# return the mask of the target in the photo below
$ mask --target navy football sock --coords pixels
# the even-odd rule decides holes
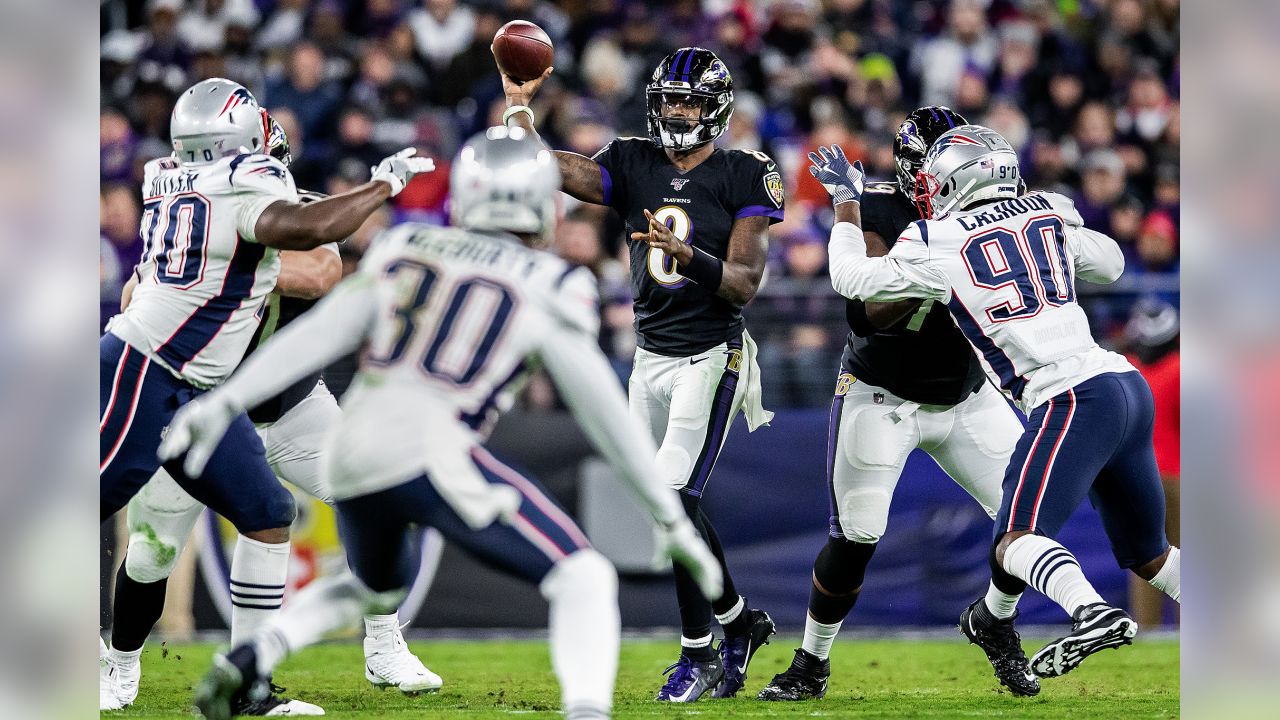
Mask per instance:
[[[111,645],[116,650],[130,652],[140,649],[163,613],[168,578],[151,583],[141,583],[129,577],[126,568],[127,554],[117,571],[113,602]]]

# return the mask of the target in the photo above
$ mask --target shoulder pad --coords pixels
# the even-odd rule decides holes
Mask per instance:
[[[554,306],[553,310],[562,322],[577,331],[586,333],[594,336],[598,335],[600,322],[598,285],[595,277],[586,266],[573,266],[565,263],[554,281],[552,295]]]
[[[171,155],[151,160],[145,163],[144,168],[144,175],[143,186],[149,186],[151,182],[159,173],[177,169],[179,165],[178,161]]]
[[[1070,198],[1064,195],[1058,193],[1045,191],[1031,194],[1040,196],[1047,200],[1055,212],[1061,216],[1068,225],[1075,226],[1083,226],[1083,220],[1075,206],[1074,201]]]

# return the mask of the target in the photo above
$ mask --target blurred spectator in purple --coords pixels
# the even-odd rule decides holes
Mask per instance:
[[[412,30],[418,52],[426,60],[433,71],[442,72],[446,70],[454,56],[462,52],[471,42],[474,33],[475,17],[471,8],[454,0],[422,0],[421,5],[410,12],[407,21]]]
[[[384,38],[403,20],[405,0],[365,0],[364,12],[359,14],[360,28],[360,36],[376,39]]]
[[[181,16],[177,25],[177,34],[191,51],[219,51],[224,47],[226,26],[232,21],[256,25],[259,19],[257,9],[251,0],[191,0],[186,11]]]
[[[1119,154],[1112,149],[1096,149],[1087,154],[1081,163],[1081,174],[1082,182],[1081,191],[1075,201],[1076,206],[1086,226],[1101,232],[1110,232],[1110,210],[1112,205],[1123,193],[1125,189],[1124,163]]]
[[[765,77],[768,102],[785,101],[792,91],[809,83],[806,74],[806,59],[817,39],[818,6],[816,0],[778,0],[768,7],[768,25],[761,37],[760,60]]]
[[[325,58],[324,78],[334,80],[346,85],[354,75],[356,59],[359,55],[360,45],[347,31],[344,7],[339,0],[322,0],[314,8],[309,20],[306,37],[319,48]]]
[[[327,154],[324,139],[331,136],[335,115],[341,100],[340,88],[325,77],[325,56],[318,46],[309,42],[301,42],[294,46],[290,54],[285,76],[268,82],[265,97],[259,99],[271,107],[283,107],[292,110],[296,115],[302,131],[312,142],[314,157]]]
[[[100,172],[103,182],[120,182],[129,183],[133,181],[133,163],[137,146],[137,142],[129,125],[128,119],[120,112],[114,108],[104,108],[100,115]]]
[[[948,26],[943,35],[916,46],[916,53],[912,60],[912,67],[921,79],[921,105],[936,104],[951,106],[962,113],[960,99],[965,75],[978,74],[985,78],[995,65],[998,52],[998,44],[987,23],[983,6],[976,0],[953,0],[950,6]]]
[[[162,85],[174,93],[181,91],[187,84],[187,73],[191,59],[190,51],[177,33],[178,18],[183,6],[183,0],[150,0],[147,4],[148,14],[148,24],[143,33],[144,41],[137,59],[137,75],[141,80]]]
[[[465,99],[474,99],[468,106],[470,114],[475,115],[481,105],[502,94],[501,80],[496,71],[496,65],[490,48],[494,36],[503,23],[501,16],[491,9],[479,9],[476,13],[472,39],[469,45],[452,59],[446,72],[439,77],[435,89],[438,102],[449,107],[455,107]]]
[[[994,93],[1011,99],[1019,104],[1026,104],[1029,95],[1036,90],[1031,85],[1034,79],[1030,77],[1036,68],[1038,53],[1039,34],[1035,25],[1029,21],[1021,20],[1011,20],[1000,25],[998,33],[1000,39],[998,59],[989,84]]]

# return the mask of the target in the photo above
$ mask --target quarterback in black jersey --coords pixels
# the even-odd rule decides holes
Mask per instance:
[[[162,613],[169,577],[205,507],[161,469],[127,504],[127,522],[130,532],[128,550],[118,572],[114,592],[112,650],[130,652],[140,648]],[[327,503],[331,501],[320,474],[322,440],[339,419],[339,405],[316,372],[248,412],[265,447],[267,460],[277,477]],[[246,357],[278,330],[309,309],[342,279],[342,267],[336,243],[305,251],[282,251],[280,272],[275,290],[266,301],[259,327],[246,352]],[[408,650],[401,635],[398,614],[366,617],[366,677],[375,685],[396,687],[407,693],[440,688],[442,681]],[[275,696],[237,709],[238,714],[257,715],[286,709],[293,715],[316,714],[317,706]],[[287,166],[291,161],[289,143],[281,126],[263,111],[268,152]],[[299,193],[302,203],[313,202],[326,196],[305,191]],[[132,283],[126,287],[122,305],[127,305]]]
[[[724,595],[708,603],[689,574],[677,566],[675,574],[682,629],[681,653],[657,699],[691,703],[710,690],[717,697],[731,697],[742,687],[750,657],[775,631],[769,614],[749,607],[735,589],[717,535],[699,502],[733,419],[742,410],[752,431],[771,417],[760,404],[760,382],[755,345],[743,325],[741,309],[756,293],[765,267],[768,225],[783,219],[783,183],[778,167],[763,153],[715,148],[714,140],[724,132],[733,109],[733,81],[727,66],[709,50],[686,46],[668,55],[654,72],[646,88],[648,137],[615,140],[592,157],[557,151],[564,191],[582,201],[610,206],[623,218],[628,234],[638,347],[629,386],[630,413],[650,429],[659,447],[657,463],[666,483],[679,490],[689,515],[719,559],[724,573]],[[541,78],[520,84],[503,75],[508,107],[503,121],[533,131],[533,114],[528,105],[550,69]],[[713,612],[726,635],[718,650],[712,645],[711,621]]]
[[[858,598],[866,568],[886,527],[891,497],[910,451],[922,448],[993,517],[1000,506],[1004,470],[1022,432],[1021,419],[985,377],[968,341],[959,333],[945,305],[916,299],[882,304],[849,299],[845,309],[850,331],[839,371],[831,410],[827,467],[830,496],[829,540],[815,560],[804,639],[790,666],[760,692],[760,700],[801,700],[824,696],[830,672],[829,651],[839,628]],[[951,128],[967,124],[964,118],[946,107],[933,106],[916,109],[899,125],[894,144],[896,182],[867,183],[859,201],[869,255],[885,255],[907,227],[922,219],[915,200],[917,173],[932,142]],[[976,617],[972,607],[962,616],[962,631],[986,651],[1000,681],[1016,695],[1034,695],[1040,690],[1013,631],[1013,620]],[[1006,594],[993,584],[988,591],[1012,611],[1021,590]]]

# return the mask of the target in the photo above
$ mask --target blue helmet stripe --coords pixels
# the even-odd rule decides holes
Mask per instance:
[[[685,82],[689,82],[689,75],[693,59],[695,52],[691,49],[687,54],[684,68],[682,69],[683,79]]]
[[[947,121],[950,128],[956,128],[955,124],[951,114],[944,113],[944,117]]]
[[[685,54],[686,50],[679,50],[675,55],[670,63],[667,81],[674,81],[677,72],[677,68],[683,55]]]
[[[929,110],[930,109],[933,120],[935,121],[939,120],[937,111],[935,107],[930,106]]]

